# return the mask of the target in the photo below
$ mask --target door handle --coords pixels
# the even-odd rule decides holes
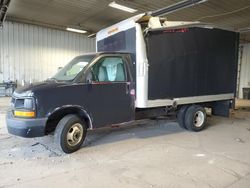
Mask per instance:
[[[127,82],[126,85],[126,94],[129,94],[130,92],[130,82]]]

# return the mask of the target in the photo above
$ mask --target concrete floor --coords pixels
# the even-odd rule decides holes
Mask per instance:
[[[89,187],[95,187],[106,188],[117,187],[136,188],[140,187],[144,188],[151,187],[163,188],[168,187],[215,187],[246,188],[250,187],[250,110],[241,111],[239,110],[234,113],[234,118],[228,118],[210,117],[208,120],[208,129],[198,133],[188,132],[180,129],[174,119],[163,119],[156,121],[150,120],[140,122],[133,126],[120,128],[107,129],[89,132],[86,141],[81,150],[70,155],[63,154],[58,151],[52,143],[54,137],[50,136],[41,138],[29,139],[25,139],[13,136],[7,134],[5,122],[5,111],[8,106],[9,98],[0,98],[0,187]]]

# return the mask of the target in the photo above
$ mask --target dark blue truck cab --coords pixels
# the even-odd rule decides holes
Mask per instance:
[[[134,82],[130,71],[132,66],[131,61],[130,54],[126,53],[95,53],[76,57],[66,66],[62,69],[53,77],[44,82],[29,85],[16,90],[13,94],[11,102],[11,109],[8,113],[7,118],[8,131],[12,134],[24,137],[32,137],[43,136],[54,131],[59,122],[65,123],[66,120],[75,122],[76,126],[71,130],[67,140],[74,149],[64,148],[64,152],[70,152],[79,147],[84,139],[83,135],[86,134],[86,130],[101,127],[108,125],[128,122],[134,120],[134,92]],[[60,137],[60,142],[63,142]]]

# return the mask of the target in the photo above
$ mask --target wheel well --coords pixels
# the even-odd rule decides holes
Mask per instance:
[[[73,114],[76,115],[83,120],[84,120],[87,125],[87,128],[91,128],[91,120],[86,111],[80,109],[75,107],[67,107],[69,108],[64,108],[55,112],[49,116],[48,121],[47,119],[45,130],[45,134],[48,134],[54,132],[56,127],[61,119],[67,115],[69,114]]]

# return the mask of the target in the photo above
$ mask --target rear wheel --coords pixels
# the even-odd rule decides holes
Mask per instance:
[[[184,129],[187,129],[185,123],[185,115],[188,108],[188,106],[186,105],[184,106],[182,106],[179,110],[177,114],[177,120],[179,124],[180,127]]]
[[[74,115],[66,115],[65,117],[61,119],[56,128],[55,133],[55,142],[63,152],[68,153],[72,153],[78,150],[81,146],[86,136],[87,128],[86,123],[81,120],[78,116]]]
[[[206,116],[206,112],[204,108],[200,106],[196,105],[191,105],[187,110],[185,116],[185,125],[188,130],[197,132],[200,131],[205,128],[207,115]]]

